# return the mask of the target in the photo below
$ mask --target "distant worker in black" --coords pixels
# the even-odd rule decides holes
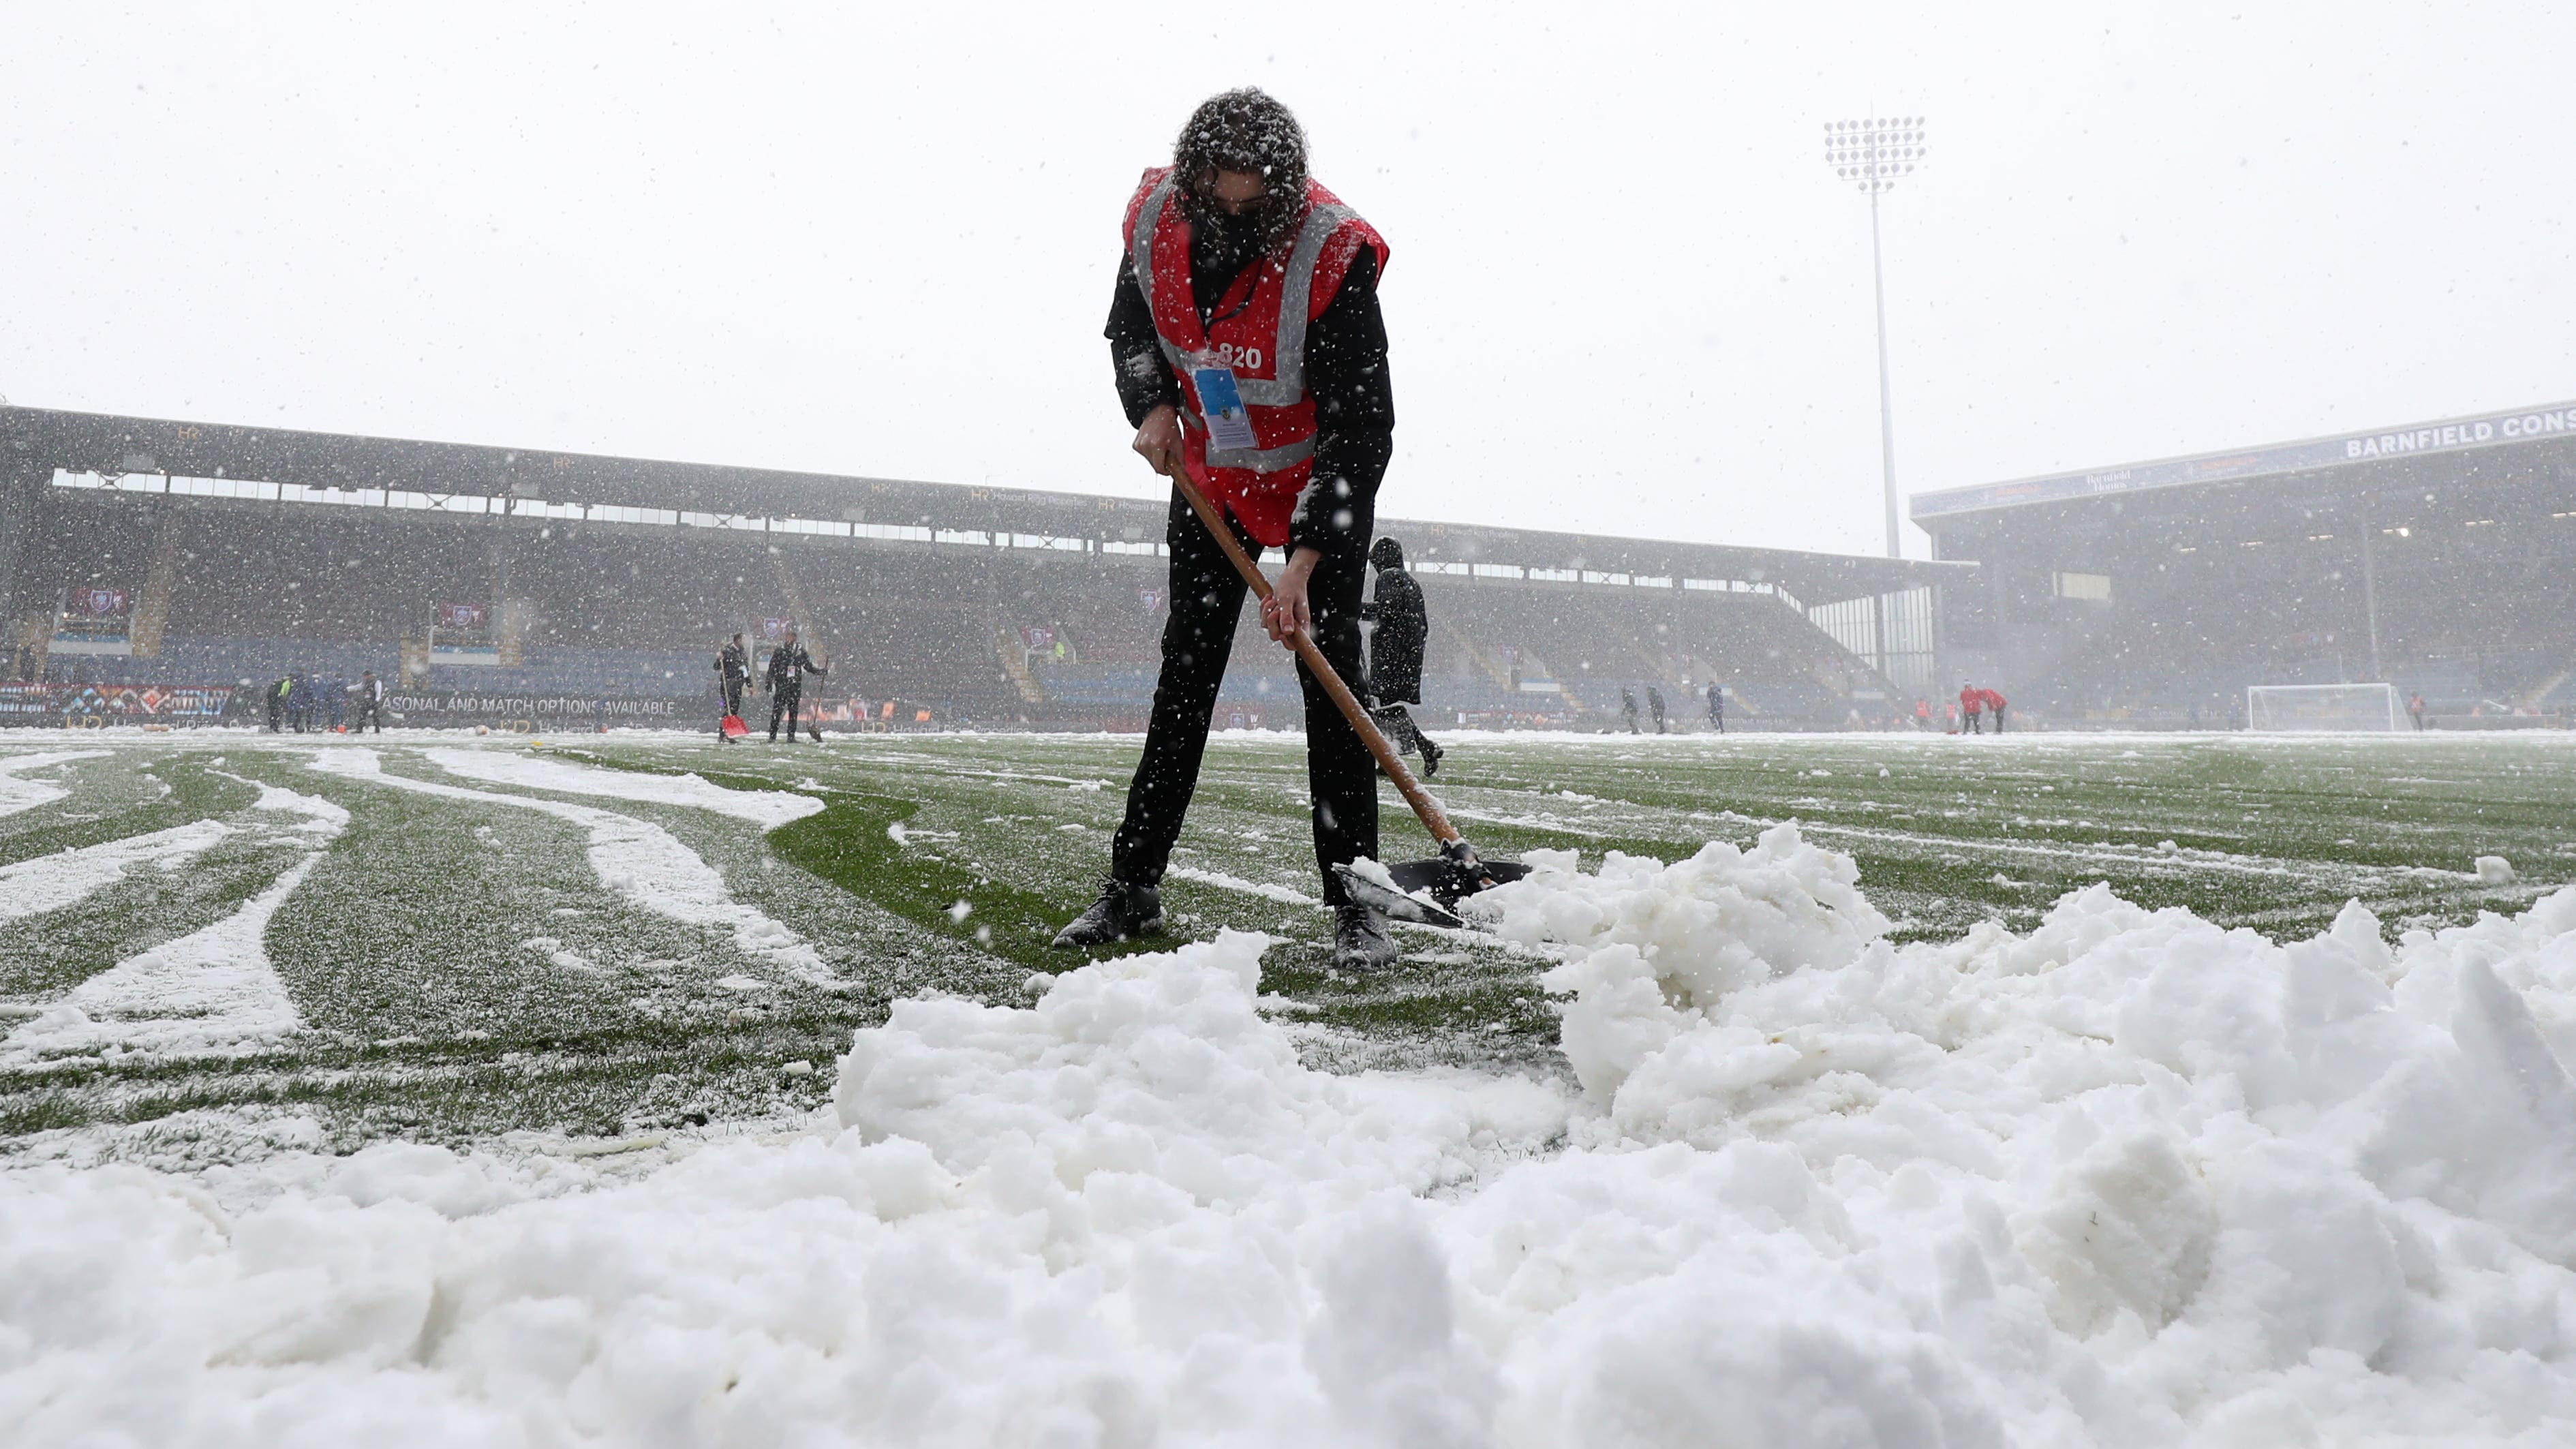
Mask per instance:
[[[722,645],[713,666],[718,675],[722,706],[721,719],[740,716],[743,693],[751,684],[750,652],[745,634],[739,632]],[[718,737],[721,742],[732,743],[719,723]]]
[[[1621,687],[1622,713],[1629,734],[1639,734],[1639,707],[1633,691],[1626,687]]]
[[[829,673],[826,667],[815,663],[799,640],[798,630],[789,628],[783,641],[771,654],[766,668],[766,687],[772,698],[769,732],[769,740],[776,743],[781,719],[786,721],[788,742],[794,744],[797,732],[803,674],[809,673],[819,676]]]
[[[372,670],[363,673],[357,692],[357,715],[354,733],[363,734],[371,721],[380,735],[384,732],[387,691],[384,681]]]
[[[1667,710],[1666,703],[1657,687],[1650,685],[1647,690],[1647,704],[1659,736],[1667,732]]]
[[[288,711],[293,729],[298,733],[310,733],[314,723],[315,679],[299,670],[291,675],[291,686],[288,697]]]
[[[336,675],[325,677],[320,689],[321,701],[330,732],[345,732],[349,689],[344,679]]]
[[[1410,750],[1420,753],[1425,778],[1436,776],[1445,751],[1423,734],[1406,706],[1420,704],[1423,661],[1428,632],[1427,607],[1421,587],[1406,570],[1400,542],[1390,537],[1380,537],[1372,545],[1369,558],[1376,571],[1373,598],[1362,605],[1362,619],[1375,624],[1370,638],[1368,688],[1371,716],[1399,753]]]
[[[1707,687],[1706,696],[1707,715],[1713,729],[1720,734],[1725,734],[1724,699],[1723,685],[1712,680]]]

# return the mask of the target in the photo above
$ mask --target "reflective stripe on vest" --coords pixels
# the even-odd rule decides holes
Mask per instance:
[[[1323,248],[1335,230],[1358,214],[1347,206],[1332,204],[1312,206],[1300,229],[1286,265],[1274,351],[1274,379],[1237,378],[1238,392],[1247,405],[1289,407],[1303,399],[1302,366],[1314,272]],[[1169,175],[1157,185],[1140,208],[1134,227],[1131,247],[1137,278],[1150,307],[1157,294],[1152,253],[1160,216],[1177,187]],[[1300,444],[1269,450],[1209,454],[1211,464],[1277,472],[1312,454],[1310,442],[1303,453],[1274,462],[1235,462],[1236,458],[1267,459],[1293,452]],[[1187,355],[1162,336],[1158,324],[1156,336],[1169,363],[1177,370],[1187,370]]]
[[[1209,466],[1244,469],[1264,473],[1284,471],[1312,458],[1315,451],[1315,437],[1311,436],[1271,449],[1240,449],[1228,450],[1207,446],[1205,455]],[[1184,426],[1204,436],[1208,431],[1204,419],[1185,405],[1181,410]]]

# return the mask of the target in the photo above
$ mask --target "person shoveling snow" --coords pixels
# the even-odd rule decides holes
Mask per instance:
[[[1100,897],[1054,939],[1059,948],[1096,946],[1158,932],[1162,923],[1159,888],[1193,791],[1246,588],[1262,592],[1261,618],[1272,639],[1297,649],[1308,739],[1314,847],[1335,923],[1334,964],[1357,971],[1390,965],[1398,956],[1381,908],[1345,872],[1378,854],[1375,767],[1385,768],[1450,854],[1428,865],[1469,890],[1504,873],[1480,863],[1411,778],[1342,681],[1360,677],[1362,593],[1378,488],[1391,453],[1392,404],[1376,281],[1390,253],[1379,233],[1308,175],[1304,135],[1288,109],[1258,90],[1234,90],[1205,101],[1182,130],[1171,167],[1148,170],[1126,210],[1125,249],[1107,333],[1137,452],[1175,483],[1168,525],[1170,602],[1152,718]],[[1274,584],[1260,575],[1256,559],[1268,547],[1285,547],[1289,560]]]

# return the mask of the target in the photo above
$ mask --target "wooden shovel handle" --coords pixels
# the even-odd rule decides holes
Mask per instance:
[[[1422,786],[1306,632],[1300,629],[1292,631],[1287,642],[1360,736],[1375,759],[1436,841],[1446,848],[1461,838],[1438,802]],[[1227,519],[1190,479],[1186,466],[1176,467],[1169,477],[1256,595],[1266,602],[1274,592],[1268,579],[1240,543]]]

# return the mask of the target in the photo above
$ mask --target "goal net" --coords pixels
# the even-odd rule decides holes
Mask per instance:
[[[2246,692],[2246,719],[2252,730],[2325,732],[2346,731],[2392,732],[2402,728],[2401,706],[2396,688],[2387,682],[2358,684],[2249,686]]]

